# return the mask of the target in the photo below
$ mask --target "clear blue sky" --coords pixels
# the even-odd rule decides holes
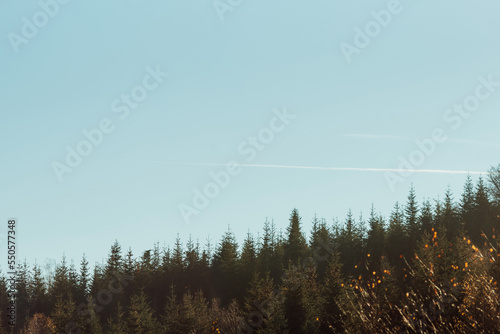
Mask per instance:
[[[399,166],[399,156],[408,157],[417,147],[413,140],[425,140],[438,127],[448,138],[415,169],[483,172],[500,161],[500,86],[480,102],[480,106],[459,124],[456,112],[444,117],[446,110],[474,95],[482,77],[500,81],[499,1],[439,1],[439,2],[402,0],[398,6],[391,1],[350,2],[246,1],[222,14],[222,21],[211,1],[71,1],[58,8],[47,6],[53,17],[39,12],[43,9],[38,1],[5,1],[0,4],[0,233],[5,233],[8,217],[19,218],[19,256],[42,263],[48,258],[59,261],[64,253],[78,262],[85,251],[91,263],[107,257],[111,243],[117,238],[125,249],[131,246],[137,256],[156,242],[172,244],[178,232],[185,243],[190,234],[204,244],[209,233],[215,243],[229,225],[241,241],[249,228],[255,235],[268,217],[285,229],[291,211],[296,206],[308,231],[314,212],[331,222],[333,217],[343,220],[350,207],[356,216],[362,211],[366,216],[373,201],[376,209],[387,216],[396,201],[404,201],[412,182],[421,203],[423,197],[441,197],[449,184],[458,198],[466,175],[449,173],[414,173],[390,189],[385,172],[243,166],[241,173],[187,224],[178,208],[182,203],[192,205],[193,188],[201,189],[210,181],[209,173],[227,168],[199,163],[224,164],[234,159],[240,163],[261,165],[393,169]],[[97,128],[103,119],[110,119],[113,131],[104,135],[101,143],[61,183],[54,171],[53,162],[65,163],[67,145],[74,149],[85,139],[82,130]],[[238,152],[239,145],[269,126],[276,110],[285,108],[296,117],[251,162]],[[156,67],[169,74],[125,119],[121,113],[128,108],[119,100],[134,89]],[[344,53],[347,44],[355,47],[356,28],[378,29],[371,12],[392,8],[391,21],[379,30],[368,31],[373,36],[369,45],[357,48],[348,61]],[[35,20],[40,26],[37,31],[29,30]],[[146,85],[155,85],[154,77],[147,77]],[[483,98],[489,88],[479,87]],[[0,263],[6,263],[2,252]]]

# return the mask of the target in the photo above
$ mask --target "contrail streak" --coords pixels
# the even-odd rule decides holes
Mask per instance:
[[[345,134],[340,136],[345,137],[355,138],[372,139],[387,139],[405,141],[411,141],[411,139],[412,138],[393,135],[382,135],[363,133],[355,133],[351,134]]]
[[[442,174],[468,174],[487,175],[491,173],[485,172],[471,171],[449,170],[418,169],[403,169],[381,168],[367,168],[345,167],[328,167],[306,166],[277,165],[272,164],[238,164],[238,166],[256,168],[271,168],[294,169],[324,170],[327,171],[347,171],[370,172],[406,172],[419,173]],[[174,165],[186,165],[209,166],[229,166],[233,164],[200,162],[202,163],[187,163],[165,162],[160,162],[162,163]]]

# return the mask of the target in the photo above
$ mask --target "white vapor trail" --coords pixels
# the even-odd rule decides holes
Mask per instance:
[[[400,136],[392,135],[384,135],[365,133],[353,133],[349,134],[344,134],[339,136],[343,137],[365,139],[371,139],[378,140],[382,139],[398,141],[412,141],[412,138]],[[500,147],[500,143],[485,142],[472,140],[453,138],[449,137],[446,141],[457,144],[468,144],[472,145],[483,146]]]
[[[448,170],[419,169],[404,169],[382,168],[367,168],[345,167],[328,167],[306,166],[277,165],[271,164],[239,164],[237,165],[242,167],[263,168],[271,168],[294,169],[324,170],[327,171],[348,171],[371,172],[406,172],[419,173],[442,174],[468,174],[487,175],[491,173],[486,172],[470,171]],[[174,165],[186,165],[209,166],[228,166],[232,164],[200,162],[190,163],[162,162],[164,163]]]
[[[351,134],[345,134],[340,136],[345,137],[355,138],[372,139],[387,139],[394,140],[407,141],[411,141],[411,138],[393,135],[383,135],[364,133],[355,133]]]

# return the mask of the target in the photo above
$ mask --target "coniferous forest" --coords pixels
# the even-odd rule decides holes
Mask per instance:
[[[298,209],[291,212],[287,229],[278,229],[272,221],[266,220],[258,237],[249,233],[240,245],[230,229],[217,241],[178,240],[168,248],[153,244],[152,249],[137,254],[121,247],[118,240],[112,245],[105,264],[91,267],[84,256],[77,266],[65,258],[60,260],[53,275],[46,275],[38,265],[21,264],[18,269],[17,296],[17,324],[14,330],[7,325],[7,279],[0,280],[1,333],[83,333],[269,333],[500,333],[500,255],[498,233],[500,226],[500,166],[491,169],[489,175],[474,182],[467,176],[462,194],[452,194],[450,190],[445,191],[442,199],[417,200],[417,190],[411,187],[407,198],[395,204],[390,217],[384,217],[372,207],[369,216],[359,218],[349,211],[344,220],[331,222],[314,217],[311,231],[304,231]]]

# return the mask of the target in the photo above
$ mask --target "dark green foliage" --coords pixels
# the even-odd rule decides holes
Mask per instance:
[[[366,253],[371,255],[370,256],[375,259],[380,259],[384,253],[385,241],[386,235],[384,223],[382,216],[376,216],[373,206],[372,207],[371,212],[369,220],[369,229],[367,238],[366,243]],[[374,269],[378,269],[376,266]]]
[[[141,293],[133,296],[132,297],[128,311],[128,328],[130,333],[144,334],[149,333],[153,333],[158,327],[157,321],[149,304],[146,295],[141,290]]]
[[[361,231],[353,218],[351,211],[349,211],[344,225],[336,241],[338,245],[340,260],[343,264],[343,269],[345,276],[354,275],[356,271],[356,267],[361,263],[363,252],[363,243]]]
[[[434,222],[433,209],[430,201],[428,200],[424,200],[420,211],[419,220],[419,224],[421,228],[421,234],[427,232],[427,233],[431,233],[431,229],[434,227],[433,222]]]
[[[407,232],[408,238],[407,249],[404,255],[411,256],[412,251],[416,248],[416,241],[421,232],[421,228],[418,223],[418,203],[416,199],[416,194],[414,188],[412,184],[405,208],[405,228]]]
[[[216,284],[216,288],[217,294],[221,300],[223,306],[227,306],[236,295],[239,290],[238,283],[238,245],[234,235],[229,229],[222,239],[214,256],[213,262],[213,266]]]
[[[56,332],[73,333],[77,333],[79,325],[81,322],[79,316],[77,315],[75,302],[72,296],[70,295],[64,298],[62,293],[57,298],[53,312],[52,310],[51,316]]]
[[[342,319],[343,315],[342,308],[346,302],[343,293],[343,279],[341,267],[342,266],[340,262],[337,254],[333,254],[329,260],[326,274],[324,280],[324,284],[322,290],[322,295],[324,299],[324,305],[320,319],[321,332],[331,331],[336,332],[341,332],[344,328]]]
[[[448,188],[445,194],[445,199],[444,199],[442,215],[441,226],[437,226],[445,229],[448,239],[451,240],[457,237],[462,230],[461,221],[457,207],[453,201],[453,197],[450,188]]]
[[[114,317],[108,319],[107,326],[107,333],[112,334],[124,334],[128,332],[127,323],[125,317],[125,313],[121,304],[118,304],[116,314],[112,316]]]
[[[293,265],[286,271],[283,283],[284,307],[285,317],[288,321],[288,328],[290,333],[295,333],[299,334],[306,333],[319,333],[320,327],[320,321],[321,311],[323,307],[323,297],[317,282],[315,270],[313,266],[308,266],[300,267]]]
[[[301,226],[299,214],[297,209],[294,209],[291,214],[290,218],[290,222],[287,231],[287,235],[288,237],[286,243],[284,244],[285,258],[286,262],[294,264],[298,264],[307,254],[307,245],[305,239],[301,230]]]
[[[239,248],[235,235],[228,229],[213,251],[210,240],[204,249],[190,237],[184,247],[179,236],[172,248],[160,247],[158,243],[135,258],[130,249],[123,257],[118,241],[113,243],[107,260],[91,268],[84,256],[78,269],[64,257],[55,269],[54,275],[44,275],[38,264],[30,268],[26,263],[19,265],[17,306],[19,327],[12,333],[104,333],[121,334],[144,333],[258,333],[262,334],[291,333],[500,333],[500,247],[497,235],[500,212],[497,188],[498,175],[489,175],[488,185],[480,178],[475,185],[468,176],[459,204],[455,203],[449,188],[442,201],[422,200],[420,207],[412,186],[404,208],[396,204],[387,222],[373,207],[366,224],[362,217],[355,220],[350,210],[343,224],[327,225],[326,220],[314,217],[311,230],[306,240],[297,209],[292,210],[286,232],[277,229],[273,222],[266,220],[261,238],[256,238],[249,232]],[[0,313],[4,317],[0,325],[0,334],[7,331],[5,312],[7,305],[6,279],[0,275]]]
[[[402,268],[404,254],[407,249],[407,241],[408,243],[407,232],[404,223],[404,217],[401,209],[398,203],[396,203],[392,212],[389,220],[389,224],[387,232],[386,245],[387,253],[389,261],[392,265],[398,268]],[[398,273],[401,273],[401,270],[398,270]]]
[[[32,271],[32,278],[29,282],[29,289],[30,311],[32,313],[48,313],[49,309],[48,301],[47,296],[46,285],[44,280],[42,276],[41,270],[37,264],[35,264]]]

